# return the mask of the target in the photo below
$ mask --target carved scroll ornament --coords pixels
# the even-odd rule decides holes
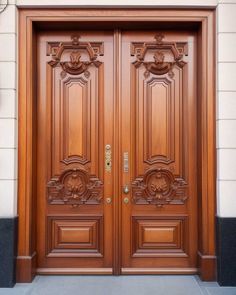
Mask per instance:
[[[136,42],[132,43],[131,51],[131,55],[135,55],[137,59],[133,63],[136,68],[141,67],[139,66],[144,65],[146,69],[144,76],[147,78],[151,73],[155,75],[163,75],[167,73],[172,79],[173,75],[174,77],[173,68],[176,65],[181,68],[187,63],[182,60],[184,52],[186,53],[186,43],[164,42],[163,40],[164,36],[159,34],[155,36],[156,42]],[[148,50],[155,50],[153,57],[155,61],[145,61],[145,57]],[[169,62],[165,61],[165,51],[170,51],[173,56],[173,62]]]
[[[187,198],[186,193],[187,184],[183,179],[177,178],[173,175],[171,171],[163,168],[157,168],[153,169],[149,169],[144,176],[135,179],[132,184],[133,199],[134,203],[139,204],[151,204],[156,205],[159,207],[168,204],[183,204]]]
[[[83,73],[88,77],[89,76],[88,67],[93,64],[95,67],[99,67],[102,63],[96,59],[99,55],[103,55],[103,42],[83,42],[79,41],[80,36],[74,35],[71,37],[72,41],[70,42],[49,42],[48,45],[47,54],[52,56],[52,60],[48,62],[52,67],[59,65],[61,66],[63,70],[62,75],[63,79],[67,72],[72,75],[79,75]],[[63,52],[69,50],[70,50],[70,61],[62,61]],[[88,55],[89,60],[81,61],[81,51],[86,51]]]
[[[48,182],[47,186],[48,194],[48,200],[49,204],[69,204],[75,206],[83,204],[99,204],[102,197],[102,192],[103,184],[99,179],[95,177],[91,177],[88,172],[81,169],[75,169],[70,169],[65,171],[57,178],[52,179]]]

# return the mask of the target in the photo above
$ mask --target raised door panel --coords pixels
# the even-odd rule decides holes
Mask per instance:
[[[138,43],[132,43],[133,51],[131,54],[135,56],[135,60],[132,64],[131,74],[131,81],[134,92],[132,96],[133,102],[131,112],[135,114],[136,120],[136,126],[132,127],[135,133],[134,138],[135,138],[132,152],[135,158],[135,164],[132,178],[135,179],[132,183],[134,202],[139,203],[153,203],[161,206],[166,203],[176,203],[183,202],[188,195],[186,177],[186,169],[183,155],[189,153],[184,142],[185,136],[183,127],[187,122],[186,116],[183,115],[183,108],[186,94],[183,89],[183,79],[185,63],[183,60],[183,54],[187,55],[187,43],[163,42],[159,35],[155,36],[157,41]]]
[[[74,205],[88,202],[99,203],[101,199],[103,178],[103,166],[101,160],[98,155],[102,153],[103,146],[101,142],[103,135],[103,124],[101,118],[103,102],[103,89],[99,83],[103,78],[103,64],[98,58],[103,55],[103,42],[93,43],[80,41],[78,35],[72,35],[72,42],[62,42],[58,43],[52,42],[47,43],[48,50],[47,54],[51,59],[47,64],[48,73],[51,77],[51,82],[48,86],[51,91],[51,111],[52,115],[51,126],[51,130],[52,156],[49,160],[51,163],[51,178],[48,184],[48,191],[49,201],[53,203],[69,203]],[[86,192],[87,188],[86,185],[91,192]],[[58,186],[62,186],[61,191]]]

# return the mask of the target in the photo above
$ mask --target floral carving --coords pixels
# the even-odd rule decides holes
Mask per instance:
[[[173,175],[171,171],[163,168],[154,168],[156,169],[151,169],[147,171],[143,177],[140,177],[134,180],[132,184],[133,200],[137,204],[151,204],[159,206],[162,206],[166,204],[183,204],[187,198],[186,194],[187,184],[183,179],[177,178]]]
[[[173,71],[173,67],[176,65],[181,68],[187,63],[182,60],[185,48],[185,44],[182,43],[166,42],[163,41],[164,36],[160,34],[155,36],[156,41],[154,42],[132,43],[131,55],[136,55],[136,59],[133,63],[136,68],[141,67],[139,66],[144,65],[146,69],[144,76],[147,78],[151,73],[155,75],[163,75],[167,73],[172,78],[174,75]],[[145,61],[145,57],[148,50],[156,50],[153,57],[155,61]],[[164,51],[170,51],[173,56],[174,61],[168,62],[164,61],[165,59]]]
[[[83,62],[79,59],[81,59],[81,55],[79,51],[73,51],[70,55],[70,62],[61,62],[60,64],[64,71],[72,75],[78,75],[84,73],[86,70],[86,74],[88,72],[87,70],[90,65],[93,64],[97,67],[102,63],[98,61],[83,61]]]
[[[80,37],[76,35],[71,36],[72,42],[56,42],[48,43],[48,55],[51,55],[52,59],[49,63],[53,67],[59,64],[63,70],[60,77],[64,78],[67,72],[72,75],[79,75],[84,73],[87,78],[89,77],[88,67],[93,64],[95,67],[99,67],[101,64],[101,62],[97,60],[98,55],[103,55],[103,42],[80,42],[79,39]],[[61,61],[63,52],[69,50],[70,50],[70,61]],[[89,60],[81,61],[81,51],[86,51],[88,54]]]
[[[89,176],[88,172],[81,169],[75,169],[70,169],[65,171],[61,174],[59,178],[55,178],[50,180],[47,185],[48,195],[48,202],[51,204],[70,204],[76,206],[83,204],[96,204],[100,203],[103,184],[98,178]]]

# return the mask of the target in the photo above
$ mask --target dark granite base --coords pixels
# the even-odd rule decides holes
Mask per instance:
[[[222,286],[236,286],[236,218],[223,218],[217,217],[217,273],[217,277],[218,283]]]
[[[14,286],[16,281],[16,266],[17,244],[17,232],[18,218],[16,217],[14,218],[0,218],[0,287],[4,287],[6,288]]]

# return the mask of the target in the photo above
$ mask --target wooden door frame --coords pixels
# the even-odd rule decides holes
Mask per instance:
[[[35,186],[36,174],[35,169],[36,143],[36,92],[36,76],[35,58],[36,54],[35,39],[36,34],[35,25],[42,24],[46,26],[61,22],[119,22],[125,25],[134,22],[171,22],[187,24],[194,23],[198,25],[198,38],[199,42],[198,49],[198,93],[198,187],[199,204],[198,211],[198,229],[199,238],[198,253],[198,262],[199,274],[203,280],[214,280],[216,276],[215,233],[216,189],[216,146],[215,137],[216,131],[215,108],[215,99],[216,95],[215,82],[215,10],[165,9],[124,9],[86,9],[19,9],[19,55],[18,88],[19,105],[18,112],[19,123],[18,127],[18,212],[19,220],[17,270],[17,282],[31,282],[36,272],[36,217]],[[114,273],[118,274],[120,269],[119,260],[119,241],[120,231],[119,222],[120,216],[119,202],[118,197],[114,207],[115,220],[114,231],[117,238],[114,244],[114,263],[115,269]],[[119,89],[116,89],[116,111],[114,120],[119,127],[120,110],[119,105]],[[118,129],[117,134],[117,147],[114,152],[115,161],[118,169],[119,165]],[[115,195],[119,196],[119,187]],[[119,59],[119,47],[117,54]]]

